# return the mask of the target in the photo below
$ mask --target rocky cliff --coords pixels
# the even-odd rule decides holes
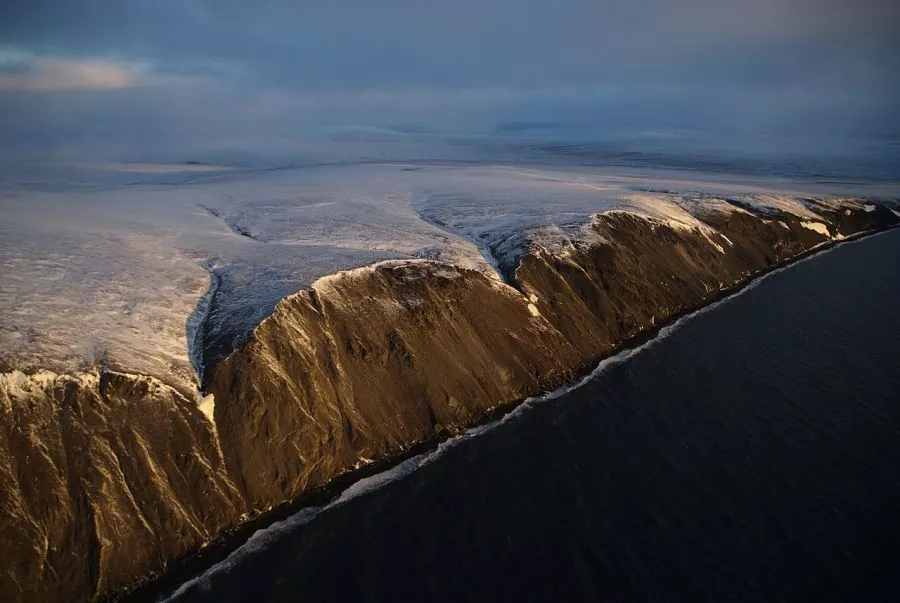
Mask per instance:
[[[225,468],[213,427],[195,403],[156,379],[107,371],[66,376],[43,371],[29,376],[17,371],[0,375],[0,558],[0,599],[7,601],[87,601],[95,595],[127,586],[138,578],[195,548],[238,521],[245,507]]]
[[[722,201],[684,202],[698,223],[687,225],[621,211],[598,214],[584,227],[591,236],[552,246],[535,233],[519,232],[514,254],[493,248],[503,279],[428,260],[387,261],[320,279],[310,288],[283,299],[244,345],[205,372],[206,395],[201,404],[153,378],[103,370],[74,375],[9,371],[0,377],[0,600],[80,601],[120,591],[245,520],[373,461],[399,455],[417,443],[437,439],[483,420],[494,410],[568,382],[622,342],[702,304],[753,275],[845,236],[898,224],[898,214],[882,205],[804,200],[810,215],[799,216],[776,208]]]

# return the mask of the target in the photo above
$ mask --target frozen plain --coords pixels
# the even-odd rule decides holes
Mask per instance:
[[[425,258],[476,270],[496,278],[529,246],[542,245],[557,253],[592,240],[591,215],[621,209],[682,228],[712,231],[694,217],[698,210],[741,211],[722,199],[778,208],[808,220],[809,228],[817,229],[817,217],[799,200],[807,195],[866,205],[860,198],[893,198],[900,194],[898,184],[819,183],[812,180],[642,168],[419,162],[415,163],[348,163],[258,171],[207,165],[87,164],[43,167],[39,184],[29,169],[5,169],[0,185],[0,360],[10,369],[74,372],[98,365],[157,377],[186,393],[196,391],[209,337],[225,350],[241,343],[282,297],[311,286],[321,276],[387,259]],[[711,245],[723,244],[713,231],[709,235]]]

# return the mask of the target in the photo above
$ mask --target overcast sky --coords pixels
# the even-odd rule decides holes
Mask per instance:
[[[290,147],[293,141],[324,135],[409,132],[490,133],[503,123],[536,121],[559,123],[564,130],[602,138],[627,134],[664,138],[701,134],[748,139],[787,135],[811,139],[900,138],[900,2],[893,0],[466,0],[340,0],[293,2],[278,0],[33,0],[3,3],[0,13],[0,131],[6,154],[107,149],[112,154],[150,149]]]

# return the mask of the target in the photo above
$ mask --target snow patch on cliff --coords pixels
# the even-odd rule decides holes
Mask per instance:
[[[813,231],[823,235],[829,238],[831,238],[830,232],[825,224],[821,222],[811,221],[804,221],[800,223],[802,227]]]
[[[745,195],[739,198],[739,200],[763,212],[767,209],[772,209],[794,215],[801,218],[814,219],[821,219],[821,217],[810,209],[804,204],[802,200],[792,195],[776,194],[764,194],[758,193]]]
[[[203,396],[198,406],[200,410],[207,418],[212,425],[215,426],[214,410],[215,408],[215,400],[213,394],[208,394]]]

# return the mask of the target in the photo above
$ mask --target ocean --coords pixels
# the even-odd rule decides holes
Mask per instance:
[[[900,229],[835,248],[770,275],[738,295],[677,324],[640,349],[610,361],[578,387],[528,403],[503,420],[471,432],[352,487],[326,508],[310,508],[261,532],[223,562],[182,586],[171,600],[228,602],[347,601],[627,601],[896,600],[900,581]]]

